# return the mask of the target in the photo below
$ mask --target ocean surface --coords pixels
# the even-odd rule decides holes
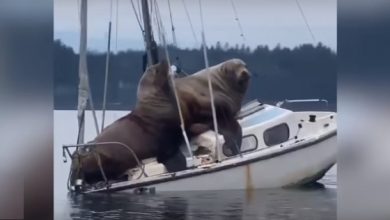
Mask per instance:
[[[110,194],[78,195],[72,195],[67,192],[66,182],[69,172],[70,160],[65,164],[61,148],[63,144],[75,144],[77,136],[77,111],[54,111],[54,217],[59,220],[66,219],[173,219],[177,220],[184,219],[188,220],[199,219],[275,219],[285,220],[289,219],[306,220],[332,220],[337,218],[337,166],[333,167],[319,182],[321,183],[310,188],[292,189],[276,189],[256,190],[249,193],[241,190],[227,191],[185,192],[160,193],[145,195],[138,195],[118,192]],[[87,111],[85,141],[92,140],[96,135],[96,131],[91,113]],[[106,125],[128,113],[124,111],[107,111],[106,116]],[[97,116],[100,126],[101,120],[101,112],[97,112]]]

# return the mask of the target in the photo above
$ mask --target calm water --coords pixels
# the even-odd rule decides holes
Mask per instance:
[[[250,192],[242,191],[221,191],[158,193],[154,195],[137,195],[119,192],[111,194],[77,195],[69,195],[65,185],[69,167],[69,163],[63,163],[61,145],[75,142],[77,130],[76,111],[54,111],[55,126],[55,135],[54,139],[55,145],[54,155],[55,161],[54,172],[55,195],[54,199],[55,219],[176,219],[222,219],[270,219],[329,220],[336,219],[337,193],[337,175],[336,167],[332,168],[321,181],[323,187],[317,187],[302,189],[281,189],[259,190]],[[90,140],[95,136],[93,122],[90,115],[87,115],[86,140]],[[107,113],[107,124],[126,113],[117,111]]]

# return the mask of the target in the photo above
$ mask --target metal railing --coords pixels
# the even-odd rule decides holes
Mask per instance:
[[[78,149],[75,151],[79,151],[80,146],[81,147],[95,147],[103,145],[109,145],[107,144],[114,145],[112,144],[117,145],[126,148],[134,158],[136,161],[137,165],[141,170],[141,175],[136,179],[138,179],[142,176],[149,176],[145,173],[144,164],[139,159],[133,150],[127,145],[123,143],[119,142],[101,142],[95,143],[91,142],[93,143],[78,144],[70,145],[63,145],[63,155],[65,164],[67,162],[66,153],[68,153],[68,156],[72,159],[74,157],[70,151],[69,148],[74,148]],[[108,181],[105,174],[104,170],[100,161],[100,157],[96,157],[96,155],[95,154],[95,159],[96,159],[100,169],[102,176],[106,183],[107,188],[108,186]],[[68,189],[70,189],[69,183],[72,170],[69,174],[68,181]],[[77,152],[78,156],[80,156],[78,152]],[[92,152],[90,153],[94,153],[96,152]]]
[[[263,103],[262,103],[256,99],[253,100],[243,105],[238,113],[237,112],[236,119],[240,119],[239,120],[245,117],[263,109],[264,109],[264,107]]]
[[[277,102],[276,105],[277,107],[281,107],[283,105],[287,103],[302,103],[319,102],[324,102],[328,108],[328,101],[325,99],[297,99],[291,100],[285,99],[285,100]]]

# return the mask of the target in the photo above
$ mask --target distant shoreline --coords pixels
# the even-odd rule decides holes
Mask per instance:
[[[263,100],[305,99],[322,98],[334,103],[337,98],[337,54],[329,48],[320,43],[317,45],[307,44],[291,49],[278,46],[272,49],[262,45],[252,49],[245,45],[232,45],[219,43],[209,46],[208,55],[211,66],[232,58],[239,58],[243,60],[252,74],[250,85],[246,96],[246,100],[258,99],[267,103],[272,103]],[[143,73],[143,63],[144,51],[133,51],[129,50],[111,54],[110,59],[107,99],[107,109],[118,110],[127,110],[132,109],[136,101],[137,85]],[[75,53],[73,49],[59,41],[55,41],[53,50],[54,56],[54,109],[72,110],[77,108],[79,78],[78,73],[79,56]],[[87,57],[89,77],[94,105],[96,109],[102,109],[105,68],[106,53],[89,52]],[[194,73],[204,68],[204,62],[202,52],[198,49],[183,49],[169,46],[169,51],[172,64],[178,67],[188,74]]]

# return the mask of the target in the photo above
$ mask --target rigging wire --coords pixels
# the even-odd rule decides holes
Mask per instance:
[[[193,158],[193,155],[190,144],[189,139],[185,130],[185,124],[182,111],[181,112],[180,101],[177,93],[176,86],[174,80],[174,73],[173,73],[170,65],[170,61],[168,48],[165,35],[165,30],[162,21],[158,6],[156,6],[156,14],[158,14],[158,23],[157,23],[160,28],[161,32],[158,34],[161,34],[162,42],[164,49],[165,55],[168,65],[169,69],[169,73],[170,83],[171,84],[179,114],[180,120],[181,125],[180,125],[182,132],[186,145],[186,146],[191,158]],[[157,2],[155,2],[155,5],[157,5]]]
[[[245,43],[246,39],[244,35],[243,29],[240,21],[238,15],[236,7],[234,3],[234,0],[230,0],[233,10],[235,18],[236,21],[239,27],[240,31],[240,35]]]
[[[150,4],[147,5],[149,6],[148,10],[151,16],[152,15],[151,17],[153,17],[153,6],[154,1],[152,0],[150,0]]]
[[[171,9],[170,0],[167,0],[168,2],[169,13],[170,15],[171,29],[173,44],[176,48],[177,46],[177,41],[175,31],[175,27],[173,21],[172,11]]]
[[[99,135],[100,134],[99,129],[99,127],[96,114],[92,97],[92,93],[90,87],[91,89],[90,85],[89,78],[88,76],[88,80],[89,94],[89,102],[92,112],[92,113],[94,120],[95,127],[97,135]]]
[[[146,0],[141,0],[142,6],[142,16],[144,25],[145,35],[145,47],[146,51],[142,57],[143,64],[143,68],[144,72],[145,70],[148,65],[152,65],[158,63],[158,47],[155,41],[153,35],[152,24],[153,14],[152,17],[150,11],[154,8],[150,6],[152,6],[153,2],[151,2],[151,4],[147,3],[150,1]]]
[[[142,23],[140,16],[141,18],[141,13],[139,10],[138,14],[133,1],[134,0],[130,0],[130,2],[132,6],[134,13],[135,16],[140,29],[142,33],[142,36],[144,40],[144,45],[146,48],[146,44],[145,31],[143,28],[143,21]],[[137,1],[138,5],[139,7],[139,1]]]
[[[194,29],[191,19],[190,15],[189,14],[187,6],[185,2],[185,0],[182,0],[184,7],[186,15],[188,22],[189,22],[193,37],[194,37],[196,45],[199,45]]]
[[[309,32],[311,36],[314,43],[316,43],[316,39],[309,24],[302,8],[299,2],[299,0],[295,0],[296,3],[302,17]]]
[[[113,4],[113,0],[110,0],[110,9],[109,18],[111,22],[112,20],[112,14]]]
[[[116,0],[116,26],[115,30],[116,28],[116,32],[115,37],[116,35],[115,44],[115,51],[118,52],[118,34],[119,18],[119,0]]]
[[[142,5],[141,1],[143,0],[137,0],[137,3],[138,13],[141,18],[142,13],[143,13],[142,9]],[[144,25],[143,22],[143,20],[141,20],[142,26]]]
[[[81,13],[80,4],[80,0],[77,0],[77,4],[78,12],[79,19],[80,21]]]
[[[108,36],[107,48],[106,57],[105,73],[104,88],[103,98],[102,109],[102,119],[101,130],[102,132],[104,128],[105,116],[106,107],[107,95],[108,79],[109,71],[109,64],[110,56],[111,36],[112,18],[112,12],[113,0],[111,0],[110,3],[110,15],[109,19]]]
[[[138,13],[140,16],[141,18],[142,10],[140,1],[143,1],[141,0],[137,0],[137,3]],[[142,25],[143,27],[143,20],[141,20]]]
[[[215,132],[216,142],[217,147],[216,150],[218,161],[220,161],[219,144],[219,136],[217,119],[215,107],[215,103],[211,80],[211,75],[210,70],[207,74],[208,78],[208,84],[211,101],[212,112],[214,128]],[[205,37],[205,31],[203,18],[203,14],[201,0],[199,0],[200,16],[201,20],[202,34],[202,44],[204,59],[206,69],[209,70],[209,67],[207,52],[207,47]]]
[[[143,38],[145,34],[144,28],[143,30],[143,25],[140,19],[141,13],[142,12],[137,13],[137,11],[133,2],[133,0],[130,0],[130,2],[132,6],[136,19],[140,29],[142,32]]]
[[[151,7],[154,8],[155,11],[154,16],[155,14],[154,18],[153,15],[152,15],[155,27],[157,27],[157,32],[159,43],[162,44],[162,40],[161,27],[159,24],[159,20],[158,16],[162,16],[159,13],[158,7],[157,5],[157,1],[155,0],[153,1],[151,1]],[[153,3],[154,1],[154,5]]]

